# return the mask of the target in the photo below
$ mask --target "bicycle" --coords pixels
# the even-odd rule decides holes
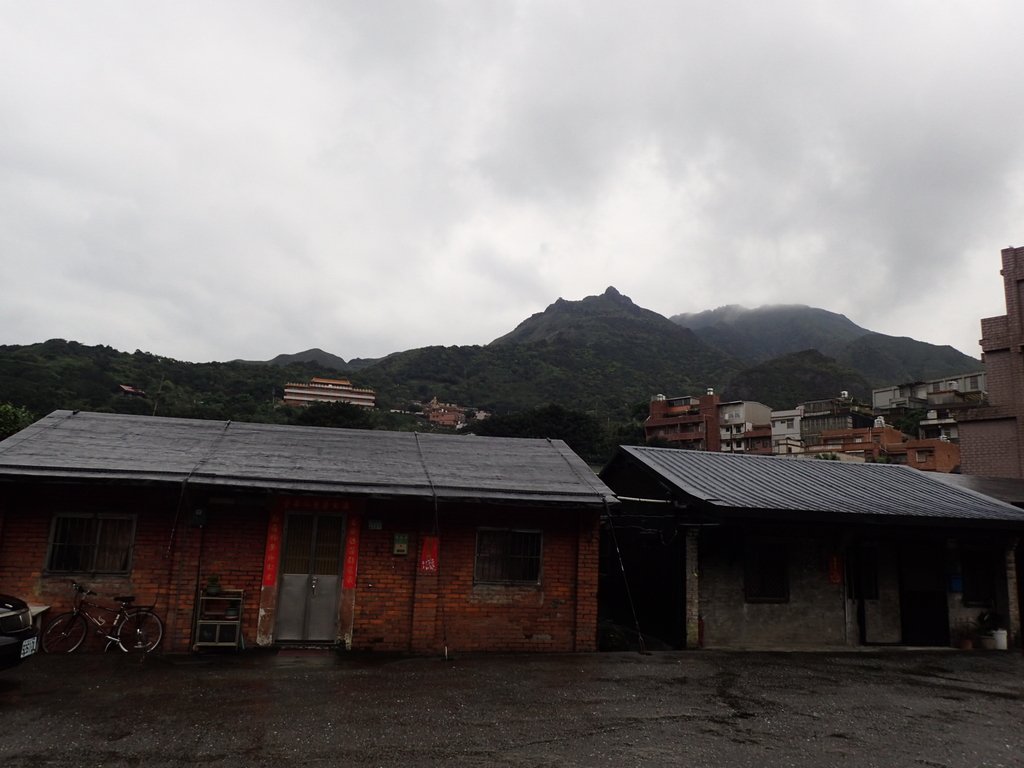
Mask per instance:
[[[107,639],[106,651],[116,644],[124,653],[149,653],[160,644],[163,634],[163,622],[151,607],[133,607],[134,596],[119,596],[111,598],[120,605],[117,609],[86,601],[86,597],[97,593],[73,581],[72,588],[75,592],[73,609],[57,616],[47,624],[42,636],[42,649],[48,653],[72,653],[82,645],[92,624],[94,633]],[[109,622],[88,609],[96,609],[113,615],[113,620]]]

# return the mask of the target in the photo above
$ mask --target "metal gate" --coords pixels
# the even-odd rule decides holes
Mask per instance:
[[[339,516],[296,513],[287,515],[281,566],[281,571],[277,610],[276,640],[286,642],[334,643],[338,636],[338,621],[344,526],[345,517]]]

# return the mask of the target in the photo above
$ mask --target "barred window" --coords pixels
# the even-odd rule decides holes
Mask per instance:
[[[500,529],[479,529],[477,533],[477,542],[474,578],[476,582],[535,584],[540,582],[540,572],[542,544],[540,531]]]
[[[134,516],[94,514],[90,515],[56,515],[52,524],[46,570],[53,572],[126,573],[130,568],[134,537],[135,520]]]
[[[788,559],[784,543],[776,540],[765,539],[749,542],[746,547],[744,578],[745,601],[749,603],[770,602],[789,602]]]

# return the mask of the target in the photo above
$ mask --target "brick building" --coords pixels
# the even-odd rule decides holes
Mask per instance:
[[[604,572],[630,584],[640,628],[674,647],[835,647],[884,644],[946,647],[983,611],[992,611],[1017,645],[1021,627],[1021,598],[1017,551],[1024,528],[1024,510],[905,467],[880,464],[787,460],[781,458],[623,446],[599,475],[623,502],[608,518],[619,546]],[[606,615],[633,625],[628,605],[606,601]],[[624,577],[617,570],[618,556],[625,562]]]
[[[813,456],[829,453],[849,455],[870,462],[901,464],[924,471],[951,472],[958,471],[960,464],[960,450],[957,444],[943,438],[914,439],[891,426],[881,422],[879,417],[875,426],[837,430],[826,430],[821,433],[819,444],[806,446],[806,455]]]
[[[429,423],[435,426],[452,429],[458,429],[466,425],[467,408],[455,404],[439,402],[435,396],[427,403],[423,404],[423,413]]]
[[[710,388],[705,395],[698,397],[689,396],[668,398],[658,394],[650,401],[648,418],[644,421],[645,438],[647,442],[660,441],[676,448],[737,453],[771,454],[772,450],[771,410],[768,406],[752,401],[723,401]]]
[[[1024,479],[1024,347],[1024,247],[1010,247],[1001,251],[1006,314],[981,320],[981,344],[986,374],[989,405],[961,414],[958,418],[963,474]]]
[[[6,591],[62,611],[70,602],[69,579],[82,581],[103,595],[136,594],[141,603],[154,603],[166,626],[163,651],[186,651],[197,642],[196,604],[210,575],[217,575],[223,589],[242,592],[241,635],[247,647],[295,644],[430,654],[445,651],[586,651],[596,648],[599,514],[617,501],[584,463],[560,441],[511,439],[278,426],[58,411],[0,443],[0,580]]]

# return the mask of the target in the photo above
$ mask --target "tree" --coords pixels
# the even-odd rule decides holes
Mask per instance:
[[[35,421],[35,416],[26,408],[8,403],[0,403],[0,439],[3,439],[18,432],[31,424]]]
[[[504,437],[550,438],[564,440],[571,449],[586,460],[600,462],[607,458],[608,447],[606,436],[600,421],[591,415],[552,404],[535,410],[493,416],[487,419],[472,422],[468,430],[480,435]]]
[[[335,427],[358,429],[372,429],[377,425],[373,414],[363,407],[346,403],[337,403],[315,402],[300,409],[295,419],[295,423],[306,426]]]

